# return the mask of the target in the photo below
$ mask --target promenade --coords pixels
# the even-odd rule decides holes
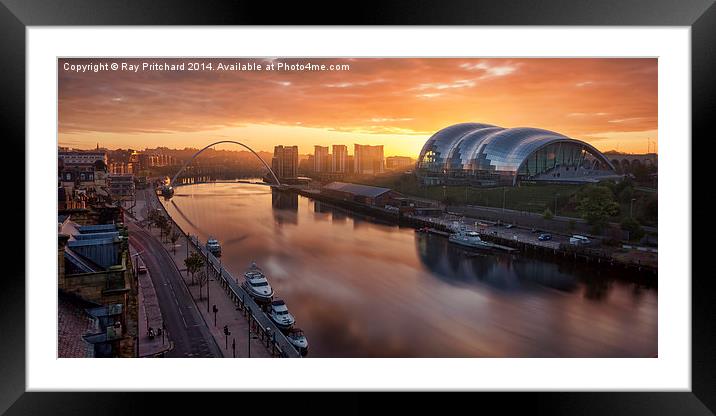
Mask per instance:
[[[195,278],[193,284],[191,276],[187,273],[184,261],[194,250],[187,242],[186,237],[182,236],[173,248],[171,242],[162,242],[159,230],[154,227],[148,230],[145,223],[143,231],[153,236],[157,242],[161,242],[169,258],[173,260],[183,280],[183,284],[188,292],[208,331],[224,357],[235,358],[257,357],[262,358],[272,357],[265,344],[257,336],[255,332],[249,332],[249,323],[223,289],[211,274],[207,285],[200,286]],[[144,207],[142,218],[146,217],[147,209],[156,208],[156,202],[150,194],[151,190],[137,192],[137,200],[141,198]],[[224,335],[224,328],[226,324],[230,333],[228,337]],[[216,315],[213,311],[214,304],[218,310]]]

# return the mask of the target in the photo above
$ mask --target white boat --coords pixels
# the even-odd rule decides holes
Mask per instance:
[[[284,301],[279,299],[272,301],[271,304],[271,308],[269,314],[270,319],[276,324],[279,329],[286,330],[291,328],[295,322],[295,318],[290,313]]]
[[[263,272],[256,264],[252,262],[251,266],[244,274],[245,279],[242,286],[250,296],[260,303],[267,303],[271,301],[273,296],[273,290]]]
[[[214,237],[209,237],[206,244],[206,249],[210,252],[215,256],[217,257],[221,256],[221,247],[217,239],[213,238]]]
[[[302,356],[306,356],[308,351],[308,342],[306,337],[303,331],[299,328],[291,328],[287,334],[287,338],[292,345],[297,349]]]
[[[478,232],[467,229],[465,225],[456,221],[453,226],[454,233],[449,236],[449,241],[453,243],[473,248],[493,248],[492,244],[481,239]]]

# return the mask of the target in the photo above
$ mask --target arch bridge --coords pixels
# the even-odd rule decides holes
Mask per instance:
[[[219,144],[229,143],[238,145],[248,150],[267,168],[277,185],[281,185],[280,181],[275,173],[267,163],[252,149],[248,146],[240,142],[232,140],[221,140],[209,144],[204,147],[192,155],[190,159],[186,161],[179,171],[173,176],[169,184],[162,189],[162,193],[166,196],[171,196],[173,193],[173,187],[178,177],[194,160],[197,157],[203,152],[209,148]]]

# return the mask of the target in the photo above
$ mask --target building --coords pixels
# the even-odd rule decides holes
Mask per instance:
[[[174,166],[178,165],[178,161],[174,157],[170,155],[160,153],[148,152],[144,152],[137,155],[137,163],[139,164],[139,168],[143,170],[147,170],[153,167],[157,167]]]
[[[551,131],[534,128],[505,128],[486,124],[472,123],[461,123],[442,129],[429,138],[421,150],[416,167],[418,176],[425,185],[446,184],[467,184],[488,186],[497,185],[514,185],[520,181],[539,181],[569,183],[595,182],[602,180],[619,178],[611,162],[600,152],[589,144]]]
[[[314,164],[314,172],[318,173],[322,173],[329,172],[330,167],[331,163],[328,146],[324,146],[314,145],[314,159],[313,157]]]
[[[100,159],[106,166],[109,161],[107,152],[103,150],[94,150],[90,151],[78,150],[58,150],[58,158],[63,162],[66,167],[70,167],[75,165],[90,166]]]
[[[321,193],[325,195],[336,199],[374,206],[383,207],[387,205],[395,204],[395,201],[403,195],[388,188],[377,187],[350,183],[338,182],[332,182],[321,188]]]
[[[347,157],[348,159],[347,146],[345,145],[333,145],[332,150],[331,171],[334,173],[344,173],[348,172],[347,169]]]
[[[130,174],[116,174],[108,176],[109,193],[113,198],[121,200],[131,199],[135,193],[134,175]]]
[[[58,295],[59,299],[58,322],[58,350],[61,357],[136,357],[137,317],[137,291],[128,249],[126,228],[115,224],[81,226],[66,216],[58,217]]]
[[[403,156],[392,156],[386,158],[385,162],[385,166],[387,170],[398,171],[402,171],[411,170],[414,166],[414,161],[412,158]]]
[[[379,145],[375,146],[355,144],[354,147],[354,165],[356,174],[373,175],[384,173],[384,168],[383,145]]]
[[[280,145],[274,147],[274,155],[272,159],[272,169],[279,178],[297,178],[298,158],[298,146],[286,146]]]

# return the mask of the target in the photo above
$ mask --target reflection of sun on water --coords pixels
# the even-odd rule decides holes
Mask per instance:
[[[411,229],[379,224],[293,194],[276,195],[263,185],[216,184],[178,187],[175,194],[194,196],[174,199],[166,208],[188,232],[198,234],[203,241],[210,233],[224,244],[223,265],[239,276],[254,259],[267,273],[278,297],[284,299],[311,343],[311,357],[421,356],[425,357],[474,356],[649,356],[656,351],[656,289],[635,290],[635,285],[612,273],[597,274],[589,268],[548,262],[519,255],[470,255],[438,236],[417,234]],[[176,209],[182,210],[195,226],[189,225]]]

